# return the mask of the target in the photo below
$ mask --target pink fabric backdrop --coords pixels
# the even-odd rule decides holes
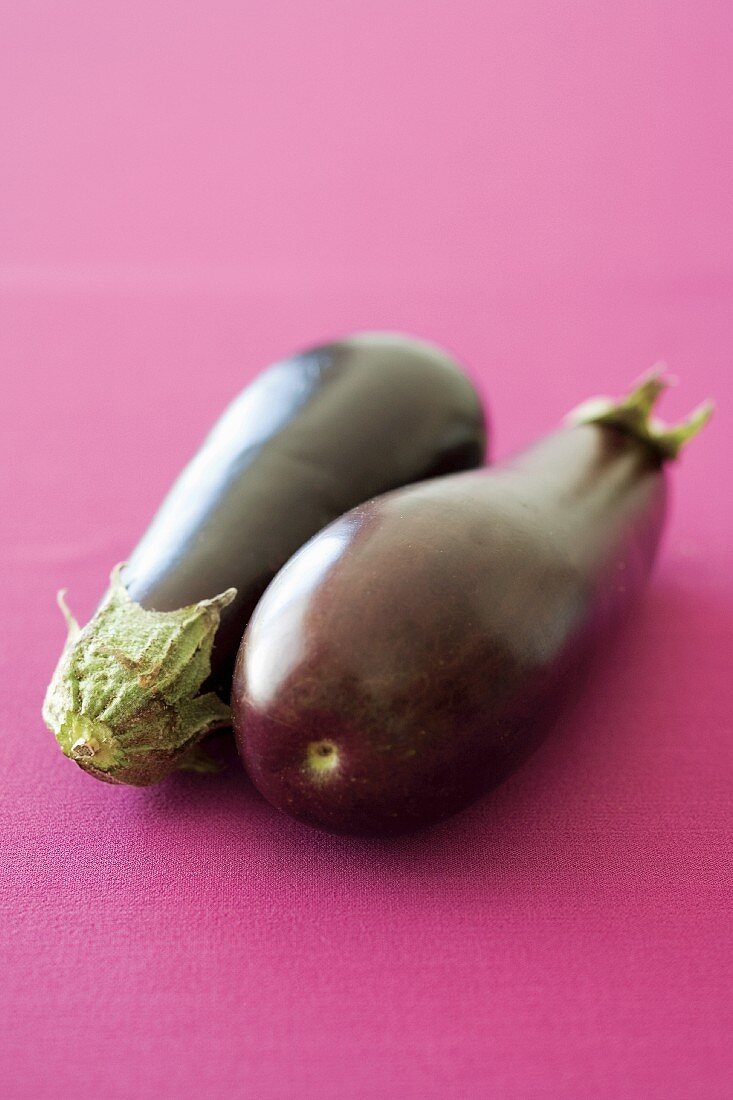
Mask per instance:
[[[733,6],[727,1],[416,0],[98,3],[3,3],[0,34],[2,371],[0,812],[1,856],[0,1088],[6,1097],[318,1097],[325,1098],[730,1097],[733,578],[732,570],[733,249]],[[661,356],[684,381],[664,410],[678,416],[708,394],[718,398],[720,413],[675,471],[675,505],[655,583],[631,630],[611,647],[586,695],[556,738],[500,790],[457,819],[421,836],[389,843],[329,838],[277,816],[233,769],[222,778],[178,778],[148,792],[102,787],[63,759],[39,719],[40,700],[65,633],[53,594],[64,583],[78,615],[91,612],[112,564],[128,553],[175,473],[227,400],[264,364],[301,344],[364,327],[403,329],[445,343],[470,366],[492,406],[499,455],[553,426],[568,408],[596,391],[618,391]]]

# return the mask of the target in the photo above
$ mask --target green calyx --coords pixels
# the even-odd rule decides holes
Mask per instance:
[[[697,408],[687,418],[675,425],[668,425],[652,416],[652,411],[661,395],[671,384],[669,379],[664,377],[660,369],[656,368],[641,379],[635,388],[624,398],[617,400],[602,397],[589,400],[573,411],[568,418],[569,423],[578,425],[587,424],[608,424],[646,443],[663,459],[676,459],[685,444],[696,435],[708,421],[713,411],[713,402],[707,401]]]
[[[43,720],[54,734],[63,753],[91,775],[108,782],[143,786],[156,783],[177,768],[207,770],[205,758],[198,748],[200,740],[212,730],[231,724],[230,708],[214,693],[196,694],[210,673],[211,653],[222,610],[236,597],[235,589],[172,612],[147,611],[130,598],[121,579],[122,566],[117,566],[111,575],[110,588],[96,614],[82,630],[65,605],[63,591],[58,600],[68,624],[67,641],[47,691],[43,706]]]

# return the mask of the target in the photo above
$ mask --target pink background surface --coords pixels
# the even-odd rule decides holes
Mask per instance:
[[[198,1097],[730,1097],[733,578],[731,574],[733,195],[733,7],[727,0],[587,2],[377,2],[28,2],[2,4],[0,37],[2,370],[0,833],[0,1080],[6,1097]],[[103,788],[63,759],[39,719],[40,700],[65,633],[53,594],[64,583],[79,616],[91,613],[111,566],[131,549],[170,481],[225,403],[262,366],[299,345],[368,326],[408,330],[446,344],[470,366],[494,410],[496,455],[529,441],[587,395],[618,391],[661,356],[684,381],[664,410],[678,416],[708,394],[718,398],[719,414],[674,472],[675,504],[656,580],[631,630],[611,646],[584,698],[555,738],[504,787],[457,819],[421,836],[390,843],[332,839],[277,816],[234,769],[218,779],[177,778],[152,791]]]

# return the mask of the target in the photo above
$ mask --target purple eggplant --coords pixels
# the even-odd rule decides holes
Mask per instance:
[[[44,718],[65,754],[98,779],[141,785],[157,782],[175,768],[201,765],[197,744],[208,731],[231,723],[227,701],[236,651],[251,612],[271,579],[297,549],[338,515],[378,493],[440,474],[478,466],[484,458],[485,426],[480,400],[468,379],[447,355],[431,345],[404,337],[375,332],[316,347],[273,366],[248,387],[225,412],[193,460],[181,474],[127,564],[114,571],[110,589],[91,622],[82,631],[62,603],[69,626],[69,638],[44,702]]]
[[[427,825],[454,813],[506,776],[535,746],[563,701],[576,693],[585,652],[637,601],[653,564],[666,510],[666,464],[709,416],[706,406],[677,428],[666,428],[649,417],[665,382],[653,374],[622,402],[596,401],[583,408],[571,423],[498,467],[440,478],[381,496],[350,511],[309,542],[276,577],[258,606],[240,648],[233,686],[233,712],[240,751],[248,772],[260,792],[282,812],[329,831],[386,835]]]

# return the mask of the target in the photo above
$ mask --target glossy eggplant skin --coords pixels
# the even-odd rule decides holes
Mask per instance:
[[[529,754],[563,700],[575,694],[585,653],[637,598],[651,570],[665,514],[666,479],[662,461],[647,444],[610,427],[591,424],[561,430],[512,461],[489,470],[441,478],[370,501],[334,523],[302,549],[273,582],[253,616],[239,654],[233,685],[233,711],[240,752],[254,784],[276,807],[307,823],[337,832],[387,835],[433,823],[460,809],[497,782]]]
[[[480,401],[471,383],[450,357],[432,345],[398,335],[368,333],[307,350],[266,370],[232,403],[178,479],[127,564],[122,580],[130,596],[148,610],[171,611],[235,587],[237,598],[223,612],[212,655],[212,685],[227,698],[236,651],[252,610],[271,579],[296,550],[337,516],[376,494],[439,474],[472,468],[482,463],[485,449],[485,423]]]

